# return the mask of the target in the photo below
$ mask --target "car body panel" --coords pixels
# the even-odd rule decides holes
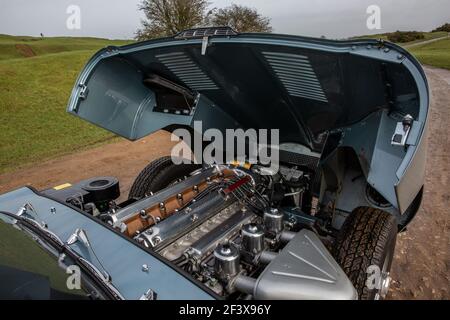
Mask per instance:
[[[164,262],[129,239],[120,235],[105,225],[101,224],[93,218],[64,204],[43,196],[28,187],[25,187],[0,195],[0,211],[15,213],[26,203],[30,203],[34,208],[39,220],[45,221],[49,230],[58,236],[63,241],[67,241],[77,228],[83,229],[86,233],[97,258],[83,246],[76,243],[71,246],[74,250],[101,270],[98,259],[112,278],[112,283],[125,299],[138,299],[150,289],[157,295],[157,299],[169,299],[173,300],[182,299],[210,299],[214,297],[201,289],[189,279],[173,269]],[[143,271],[143,264],[148,265],[148,272]],[[55,213],[50,212],[51,207],[55,208]],[[170,283],[176,283],[176,285],[167,285]]]
[[[319,153],[325,142],[325,133],[335,130],[345,130],[342,146],[351,146],[358,156],[368,183],[383,195],[402,214],[423,186],[425,142],[423,138],[428,111],[429,97],[427,81],[420,64],[405,50],[393,44],[374,40],[333,41],[293,36],[266,34],[241,34],[225,37],[209,37],[206,42],[201,38],[165,38],[119,47],[112,47],[101,50],[90,60],[78,78],[68,105],[68,112],[134,141],[161,128],[194,127],[194,121],[203,120],[203,132],[209,128],[280,129],[280,143],[291,142],[302,144]],[[156,101],[154,92],[142,83],[149,74],[156,74],[187,88],[198,94],[195,107],[189,114],[169,114],[155,111]],[[415,120],[406,148],[391,145],[390,141],[396,125],[404,114],[411,114]],[[365,119],[382,115],[369,129]],[[371,138],[367,140],[349,132],[361,125],[358,133]]]
[[[192,123],[193,115],[161,115],[152,111],[156,103],[151,90],[144,86],[142,80],[150,74],[154,73],[185,86],[210,100],[209,105],[221,109],[232,118],[240,128],[279,128],[282,141],[297,141],[312,146],[312,139],[316,134],[356,122],[387,104],[384,94],[384,82],[378,69],[381,62],[400,66],[404,58],[398,60],[395,50],[385,52],[376,47],[376,42],[372,42],[372,49],[366,49],[367,42],[324,42],[320,44],[310,39],[295,37],[289,38],[273,35],[267,36],[250,34],[223,38],[211,38],[205,55],[201,55],[202,39],[183,40],[167,39],[103,50],[94,56],[80,76],[69,103],[68,111],[113,131],[133,141],[159,128],[164,128],[169,120],[173,124],[183,125]],[[124,112],[119,115],[108,109],[110,117],[96,118],[93,112],[103,108],[111,108],[112,104],[124,111],[133,105],[132,112]],[[137,136],[131,129],[150,116],[155,124]],[[398,68],[397,72],[410,81],[410,77],[404,68]],[[83,86],[87,87],[86,98],[80,98],[80,91]],[[118,118],[117,122],[105,123],[112,116]],[[375,58],[365,52],[374,51]],[[149,126],[146,121],[142,126]],[[411,94],[416,93],[412,87]]]
[[[366,178],[353,185],[354,176],[345,176],[345,171],[332,173],[340,177],[341,184],[337,183],[336,195],[344,184],[350,186],[335,203],[337,211],[350,212],[357,206],[369,204],[363,200],[366,182],[393,205],[388,211],[396,216],[406,213],[424,185],[429,91],[427,81],[420,64],[405,50],[393,44],[371,40],[337,41],[271,34],[241,34],[203,38],[165,38],[119,47],[109,47],[101,50],[91,58],[77,79],[68,104],[68,112],[131,140],[135,140],[161,129],[190,128],[195,131],[194,121],[202,120],[201,133],[210,128],[225,129],[280,129],[280,143],[293,146],[291,151],[307,149],[310,154],[322,154],[321,163],[325,164],[339,149],[350,149],[354,151],[362,172],[360,177]],[[0,210],[15,213],[28,202],[34,207],[37,214],[34,218],[45,222],[49,230],[65,241],[78,229],[84,229],[96,254],[76,242],[71,246],[75,251],[98,268],[106,270],[112,276],[112,283],[125,299],[138,299],[151,289],[159,299],[213,299],[217,296],[152,252],[91,216],[67,204],[61,203],[30,188],[25,187],[0,195]],[[179,114],[158,109],[157,93],[143,82],[153,73],[191,91],[196,101],[187,109],[181,109]],[[415,119],[405,147],[390,144],[396,126],[407,113]],[[340,137],[330,154],[321,153],[332,133]]]

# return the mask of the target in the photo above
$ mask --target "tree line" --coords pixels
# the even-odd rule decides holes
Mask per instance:
[[[256,9],[234,4],[224,8],[209,8],[210,4],[207,0],[142,0],[138,9],[143,11],[146,17],[141,21],[142,27],[136,33],[136,39],[140,41],[160,37],[171,36],[181,31],[192,28],[214,26],[228,26],[239,32],[272,32],[272,29],[269,18],[261,15]]]

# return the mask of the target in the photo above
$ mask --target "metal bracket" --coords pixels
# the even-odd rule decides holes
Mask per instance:
[[[21,216],[26,213],[31,212],[35,214],[35,215],[37,214],[34,208],[31,204],[32,203],[25,203],[19,210],[16,215],[20,217]]]
[[[156,300],[157,298],[157,294],[152,289],[148,289],[139,299],[140,300]]]
[[[67,243],[69,246],[73,244],[78,241],[80,241],[86,248],[90,248],[91,246],[88,238],[86,232],[82,229],[78,229],[80,228],[76,229],[74,233],[68,238]]]
[[[79,96],[82,99],[86,99],[89,91],[87,86],[85,84],[81,83],[80,82],[79,87],[80,87]]]
[[[406,144],[407,139],[411,129],[412,124],[414,120],[412,116],[408,114],[403,118],[402,122],[397,122],[396,126],[395,131],[391,139],[391,145],[401,146],[405,146]]]
[[[98,263],[103,270],[103,273],[99,272],[103,277],[104,277],[105,281],[109,282],[111,281],[111,277],[110,275],[97,256],[91,244],[87,234],[86,231],[80,228],[77,228],[73,234],[68,238],[66,242],[69,247],[79,241],[85,248],[91,252]]]
[[[20,217],[24,215],[24,214],[27,215],[31,216],[34,215],[34,217],[40,220],[41,220],[40,224],[43,228],[47,228],[47,225],[45,221],[41,219],[39,215],[32,205],[31,203],[25,203],[19,210],[16,215]]]
[[[209,44],[209,38],[208,36],[204,36],[202,40],[202,44],[201,55],[206,55],[206,51]]]

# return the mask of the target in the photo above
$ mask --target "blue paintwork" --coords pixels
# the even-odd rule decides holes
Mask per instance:
[[[239,36],[210,38],[207,56],[199,55],[202,39],[162,39],[101,50],[90,60],[76,81],[68,106],[69,112],[129,139],[134,140],[167,126],[178,127],[192,127],[195,120],[203,120],[203,129],[216,128],[223,130],[227,128],[280,128],[282,142],[293,142],[303,144],[317,151],[314,139],[314,128],[326,122],[329,126],[316,131],[342,131],[342,138],[336,149],[352,148],[359,160],[365,179],[391,203],[393,214],[400,215],[406,210],[423,186],[425,170],[426,141],[429,93],[426,77],[420,65],[411,54],[396,45],[372,40],[359,40],[342,42],[293,36],[275,35],[243,34]],[[147,251],[90,217],[56,201],[41,196],[29,188],[23,188],[0,195],[0,209],[15,213],[26,203],[31,203],[50,230],[65,240],[79,227],[86,231],[98,257],[112,277],[114,285],[126,299],[137,299],[149,289],[155,290],[159,299],[213,299],[211,295]],[[201,67],[222,91],[211,92],[207,90],[200,92],[194,113],[187,115],[164,114],[155,110],[155,94],[142,83],[144,74],[158,68],[156,54],[172,52],[189,52]],[[289,96],[268,66],[263,53],[268,51],[307,57],[322,86],[328,102]],[[388,105],[401,113],[413,113],[415,120],[406,149],[389,144],[396,121],[402,121],[391,114]],[[388,70],[397,70],[389,75],[400,74],[396,84],[408,83],[407,87],[395,92],[390,105],[383,99],[387,80],[378,75],[383,64],[388,64]],[[344,189],[340,210],[349,212],[361,202],[350,206],[345,197],[362,198],[364,183],[360,183],[359,191]],[[248,64],[262,86],[252,86],[251,72],[241,72]],[[75,246],[76,250],[92,263],[97,264],[87,251]],[[341,181],[348,181],[343,170],[334,172]],[[241,62],[242,55],[230,56],[234,51],[247,55],[248,60]],[[143,264],[149,265],[150,270],[147,274],[141,270]],[[87,98],[79,98],[85,84]],[[259,49],[248,54],[248,47]],[[51,207],[56,207],[56,215],[50,212]],[[177,81],[165,69],[170,80]],[[327,62],[332,69],[322,68]],[[227,71],[229,78],[223,76]]]
[[[280,142],[294,142],[306,145],[320,152],[321,144],[315,145],[315,135],[327,130],[345,130],[345,135],[341,145],[353,148],[358,157],[368,183],[381,193],[400,213],[404,213],[423,185],[425,170],[426,138],[425,139],[429,100],[429,91],[425,74],[416,59],[402,48],[390,43],[381,43],[375,40],[334,41],[293,36],[266,34],[241,34],[228,37],[210,37],[206,56],[199,55],[203,39],[160,39],[101,50],[90,60],[78,78],[68,105],[69,112],[125,137],[134,140],[165,127],[193,127],[193,120],[203,120],[203,129],[216,128],[223,130],[227,128],[275,128],[280,130]],[[145,74],[155,72],[174,81],[181,81],[157,60],[161,53],[167,55],[172,53],[185,55],[218,86],[219,90],[199,90],[200,98],[192,115],[177,115],[154,112],[155,100],[152,91],[144,87],[142,81]],[[295,64],[309,63],[329,102],[287,96],[274,73],[270,79],[271,69],[264,55],[268,52],[277,52],[288,57],[306,57]],[[416,120],[408,140],[410,146],[405,149],[389,144],[396,122],[402,121],[389,113],[385,86],[390,81],[392,86],[393,94],[390,108],[405,114],[410,112]],[[114,94],[126,107],[120,107],[121,113],[117,114],[105,97],[108,93],[105,88],[126,88]],[[88,98],[79,99],[80,84],[85,84],[89,87]],[[298,81],[308,86],[318,87],[314,83],[300,77]],[[387,80],[380,74],[383,63],[387,70]],[[278,63],[289,63],[282,59],[278,57]],[[115,119],[110,119],[109,114],[115,114]],[[293,74],[302,72],[290,70]]]
[[[0,210],[15,213],[26,203],[32,204],[40,219],[46,222],[49,230],[56,234],[63,241],[67,240],[77,227],[85,230],[94,249],[96,254],[109,274],[111,275],[113,284],[126,299],[139,299],[149,288],[157,293],[157,299],[213,299],[213,297],[182,275],[129,240],[117,234],[107,227],[77,211],[63,204],[39,195],[29,188],[25,187],[0,195]],[[75,243],[73,247],[78,253],[94,264],[99,265],[89,252]],[[150,268],[148,273],[142,271],[142,264],[147,264]],[[55,215],[50,212],[51,206],[56,209]]]

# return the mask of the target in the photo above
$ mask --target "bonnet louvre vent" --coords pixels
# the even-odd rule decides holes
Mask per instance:
[[[264,57],[287,91],[292,96],[315,100],[323,102],[328,102],[320,83],[309,61],[308,57],[301,55],[272,52],[263,52]]]
[[[191,89],[198,91],[205,90],[215,90],[219,88],[216,85],[188,56],[181,52],[180,52],[158,55],[155,57],[179,79]]]
[[[208,36],[231,36],[239,34],[231,28],[229,27],[213,27],[211,28],[203,28],[191,29],[183,31],[179,33],[175,36],[176,39],[183,38],[181,39],[192,38],[198,38]]]

